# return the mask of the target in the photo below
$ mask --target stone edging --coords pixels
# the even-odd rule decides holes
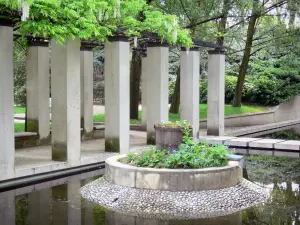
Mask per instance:
[[[109,182],[114,184],[133,188],[158,190],[173,191],[197,191],[221,189],[231,187],[239,184],[243,181],[242,170],[239,166],[239,163],[235,161],[230,161],[228,166],[219,168],[193,169],[166,169],[144,168],[136,167],[125,164],[119,162],[118,159],[126,156],[122,155],[120,156],[115,156],[107,159],[105,167],[106,171],[106,178]]]

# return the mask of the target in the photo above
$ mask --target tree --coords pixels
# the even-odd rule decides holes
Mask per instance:
[[[235,96],[233,104],[234,107],[241,107],[242,93],[243,85],[245,81],[245,76],[248,68],[249,58],[250,60],[251,48],[253,43],[253,39],[255,32],[255,28],[258,17],[259,17],[258,12],[258,0],[253,0],[253,3],[252,14],[249,21],[247,33],[246,47],[245,48],[243,57],[241,65],[239,71],[238,81],[237,82]]]
[[[243,55],[241,65],[240,63],[238,78],[233,105],[235,107],[240,107],[242,103],[243,87],[245,80],[245,78],[248,68],[250,57],[256,54],[262,50],[266,48],[272,49],[272,45],[279,46],[285,46],[286,44],[283,38],[290,36],[289,32],[286,32],[286,28],[284,24],[281,20],[273,19],[281,15],[271,14],[269,13],[279,12],[275,10],[281,7],[286,6],[288,2],[292,4],[293,0],[284,0],[271,2],[268,6],[265,1],[261,2],[258,0],[253,0],[252,9],[252,14],[248,17],[249,21],[247,31],[245,47],[243,50]],[[266,26],[262,26],[265,20],[269,22]],[[257,37],[255,37],[255,33],[259,33]],[[284,27],[284,31],[280,28]],[[271,33],[273,36],[269,37]],[[279,39],[281,41],[276,43]],[[275,32],[278,30],[281,32]],[[256,31],[259,30],[259,32]]]
[[[177,114],[179,113],[180,101],[180,68],[179,66],[176,73],[177,77],[176,75],[176,81],[174,91],[172,98],[171,106],[170,109],[170,113]]]
[[[133,49],[132,54],[132,58],[130,68],[130,119],[133,119],[138,120],[138,109],[140,97],[140,84],[141,78],[142,64],[141,57],[142,52],[137,49]]]

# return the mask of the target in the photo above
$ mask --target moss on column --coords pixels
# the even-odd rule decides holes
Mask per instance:
[[[40,122],[36,119],[27,119],[27,131],[30,132],[34,132],[38,133],[39,123]]]
[[[155,132],[150,132],[152,133],[148,133],[147,136],[147,145],[155,145],[156,143]]]
[[[52,143],[52,160],[57,161],[67,161],[67,145],[62,143],[60,143],[54,142],[56,143]]]
[[[106,138],[105,141],[105,152],[120,152],[120,145],[119,138]]]

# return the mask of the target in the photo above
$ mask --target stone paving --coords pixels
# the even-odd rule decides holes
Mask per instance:
[[[102,205],[109,209],[134,216],[153,219],[188,219],[209,218],[231,214],[240,210],[266,202],[269,198],[270,191],[244,179],[240,184],[233,187],[216,190],[185,192],[176,192],[156,190],[142,189],[132,188],[108,183],[105,178],[101,178],[85,186],[80,190],[83,197],[97,204]]]
[[[48,172],[56,170],[68,168],[67,162],[59,162],[51,160],[51,146],[38,146],[40,147],[27,148],[16,150],[15,155],[15,165],[16,177],[26,176],[44,172]],[[82,142],[81,161],[81,165],[85,165],[105,161],[109,157],[119,154],[115,153],[104,152],[104,139],[98,139],[96,140],[91,140]],[[130,151],[134,151],[145,146],[146,142],[146,133],[144,132],[130,131]]]

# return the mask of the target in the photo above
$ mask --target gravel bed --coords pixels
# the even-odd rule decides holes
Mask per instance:
[[[109,183],[103,178],[101,178],[85,186],[80,190],[83,197],[95,203],[103,206],[111,210],[130,215],[151,219],[191,219],[210,218],[227,215],[255,205],[267,202],[270,196],[270,191],[244,179],[242,183],[234,187],[217,190],[202,191],[196,192],[176,192],[142,189],[138,189],[121,186]]]

